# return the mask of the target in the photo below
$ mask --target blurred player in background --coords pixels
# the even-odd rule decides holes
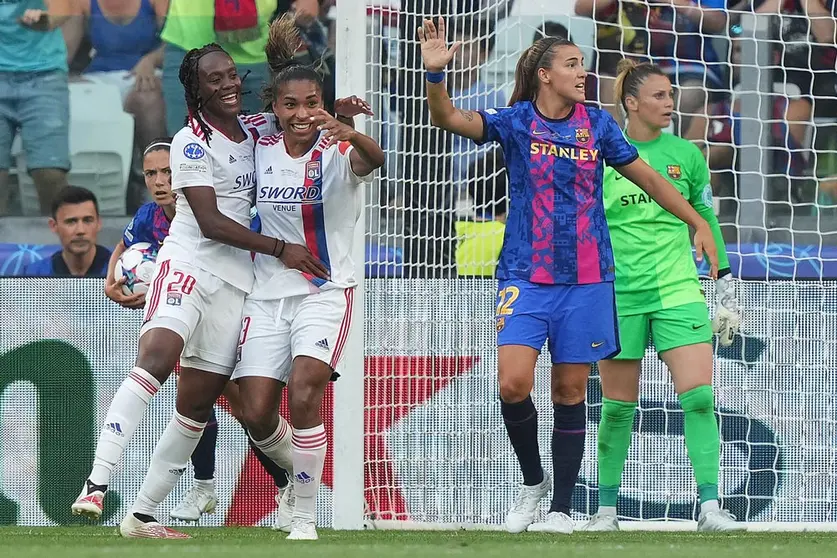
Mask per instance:
[[[598,438],[598,471],[599,511],[584,528],[590,531],[614,531],[619,529],[616,513],[621,476],[629,449],[639,393],[640,372],[650,335],[656,350],[669,369],[684,413],[685,443],[694,471],[700,501],[699,531],[729,531],[746,529],[728,512],[719,508],[720,436],[714,410],[712,383],[713,363],[712,338],[713,325],[722,345],[730,345],[741,322],[723,237],[713,209],[709,171],[703,154],[693,143],[662,131],[670,125],[675,106],[673,86],[663,70],[655,65],[622,60],[615,84],[615,94],[627,116],[627,137],[647,163],[671,182],[711,226],[719,256],[719,269],[716,285],[717,306],[714,323],[710,324],[706,303],[697,275],[686,225],[655,203],[641,189],[609,167],[605,173],[604,199],[616,266],[616,287],[621,351],[610,360],[599,361],[603,399]]]
[[[571,533],[574,525],[569,515],[572,495],[582,459],[586,429],[585,395],[590,363],[615,355],[620,350],[616,319],[613,258],[602,199],[603,160],[644,189],[651,198],[696,229],[695,243],[699,254],[708,253],[714,271],[718,270],[711,228],[676,189],[639,158],[636,149],[626,141],[614,119],[604,110],[584,105],[586,74],[580,49],[567,39],[551,37],[538,40],[519,57],[510,107],[476,112],[456,109],[447,94],[444,70],[460,45],[446,46],[444,21],[440,17],[438,27],[428,19],[418,31],[426,77],[431,120],[437,126],[480,142],[495,141],[503,147],[510,187],[510,204],[504,241],[497,270],[499,294],[496,316],[501,407],[505,426],[523,472],[523,484],[504,524],[509,532],[536,531]],[[540,500],[549,492],[553,481],[541,466],[536,409],[531,397],[537,357],[547,339],[552,360],[552,397],[554,413],[552,452],[555,487],[546,522],[533,524]]]
[[[105,292],[108,298],[127,308],[143,308],[146,301],[145,293],[127,296],[123,290],[124,278],[114,278],[114,269],[119,256],[129,247],[137,243],[144,242],[151,244],[155,251],[159,250],[168,234],[170,225],[175,213],[175,198],[171,189],[170,151],[172,138],[156,138],[145,148],[143,158],[143,172],[147,189],[153,201],[142,206],[125,229],[122,240],[117,244],[109,264]],[[194,485],[180,503],[171,511],[170,516],[183,521],[197,521],[202,514],[213,512],[218,500],[214,480],[218,426],[214,407],[202,437],[191,457],[194,473]],[[248,442],[265,470],[272,478],[280,495],[288,485],[287,472],[278,467],[254,445],[248,436]],[[237,391],[235,384],[228,384],[224,393],[229,403],[232,414],[238,418],[239,414]],[[290,512],[279,509],[274,527],[279,528],[290,525]]]
[[[322,79],[315,69],[292,59],[300,41],[292,17],[284,16],[272,24],[266,50],[274,73],[271,103],[282,133],[261,138],[256,146],[257,208],[264,233],[306,245],[327,274],[320,278],[313,269],[294,269],[279,259],[257,254],[255,258],[256,282],[245,302],[237,363],[233,378],[239,383],[245,423],[257,446],[282,466],[292,465],[295,502],[289,540],[316,540],[316,497],[320,486],[328,439],[320,413],[323,394],[338,365],[349,332],[354,288],[357,284],[351,255],[355,226],[361,209],[357,195],[359,184],[384,163],[384,153],[375,141],[334,118],[324,110]],[[282,389],[287,385],[292,428],[278,414]],[[357,111],[369,113],[365,103],[356,103]]]
[[[260,115],[241,118],[241,79],[231,58],[222,48],[213,44],[188,52],[179,70],[189,112],[185,127],[175,135],[172,145],[172,187],[177,195],[177,209],[167,238],[157,257],[157,267],[148,296],[136,365],[114,397],[97,448],[93,470],[77,502],[89,501],[100,508],[82,511],[95,518],[101,514],[101,499],[113,468],[152,398],[180,358],[181,370],[174,416],[156,446],[148,472],[131,509],[119,527],[124,537],[159,538],[188,538],[185,534],[164,527],[155,520],[158,505],[177,483],[233,370],[244,296],[253,285],[253,267],[250,252],[280,256],[291,268],[317,261],[304,246],[294,245],[250,231],[250,211],[255,179],[253,148],[258,137],[272,131],[271,121]],[[107,428],[111,424],[119,425],[119,433]]]

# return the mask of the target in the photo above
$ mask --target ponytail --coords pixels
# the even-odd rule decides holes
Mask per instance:
[[[626,102],[628,96],[638,97],[640,88],[647,79],[652,75],[658,75],[667,77],[659,66],[647,62],[639,63],[632,59],[624,58],[617,64],[617,74],[614,85],[614,99],[618,100],[626,117],[628,113]]]
[[[313,81],[322,89],[323,85],[323,78],[316,69],[303,63],[296,59],[296,53],[303,44],[297,28],[294,13],[286,12],[281,18],[274,20],[270,26],[268,38],[265,48],[265,53],[272,76],[271,85],[265,88],[263,96],[267,102],[272,103],[279,88],[288,81],[300,80]]]

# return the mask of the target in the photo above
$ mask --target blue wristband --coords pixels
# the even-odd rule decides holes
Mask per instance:
[[[426,80],[431,83],[440,83],[445,80],[445,71],[439,72],[431,72],[427,71],[426,74]]]

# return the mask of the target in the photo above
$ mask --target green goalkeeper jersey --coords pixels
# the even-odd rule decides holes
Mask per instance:
[[[614,254],[616,276],[615,283],[618,313],[624,315],[645,313],[705,300],[701,292],[694,260],[689,229],[686,224],[661,207],[636,185],[609,166],[605,171],[603,188],[606,213]],[[729,264],[719,225],[713,209],[709,172],[705,158],[699,149],[688,141],[664,132],[660,137],[649,142],[640,142],[627,138],[637,149],[641,158],[676,187],[710,225],[717,245],[720,269],[728,268]]]

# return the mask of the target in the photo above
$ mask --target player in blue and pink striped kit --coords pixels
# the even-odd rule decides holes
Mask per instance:
[[[711,229],[678,191],[641,160],[608,112],[584,104],[586,74],[580,49],[566,39],[550,37],[538,40],[520,56],[515,75],[515,87],[509,107],[476,112],[455,109],[444,85],[444,70],[459,45],[446,46],[444,21],[440,18],[437,26],[428,19],[418,31],[427,78],[427,95],[433,124],[481,143],[492,141],[502,145],[509,177],[510,203],[505,234],[497,270],[499,285],[497,312],[499,382],[502,416],[523,474],[523,485],[505,521],[508,532],[539,531],[569,534],[574,530],[570,514],[571,498],[582,459],[586,429],[585,396],[590,364],[619,352],[614,288],[614,261],[602,197],[603,163],[607,163],[647,192],[660,205],[696,229],[695,244],[699,256],[705,252],[717,271],[717,260]],[[554,410],[552,453],[555,486],[550,512],[543,523],[533,523],[539,502],[552,486],[552,479],[542,468],[537,437],[537,412],[530,395],[534,385],[534,366],[545,341],[552,359],[552,398]]]

